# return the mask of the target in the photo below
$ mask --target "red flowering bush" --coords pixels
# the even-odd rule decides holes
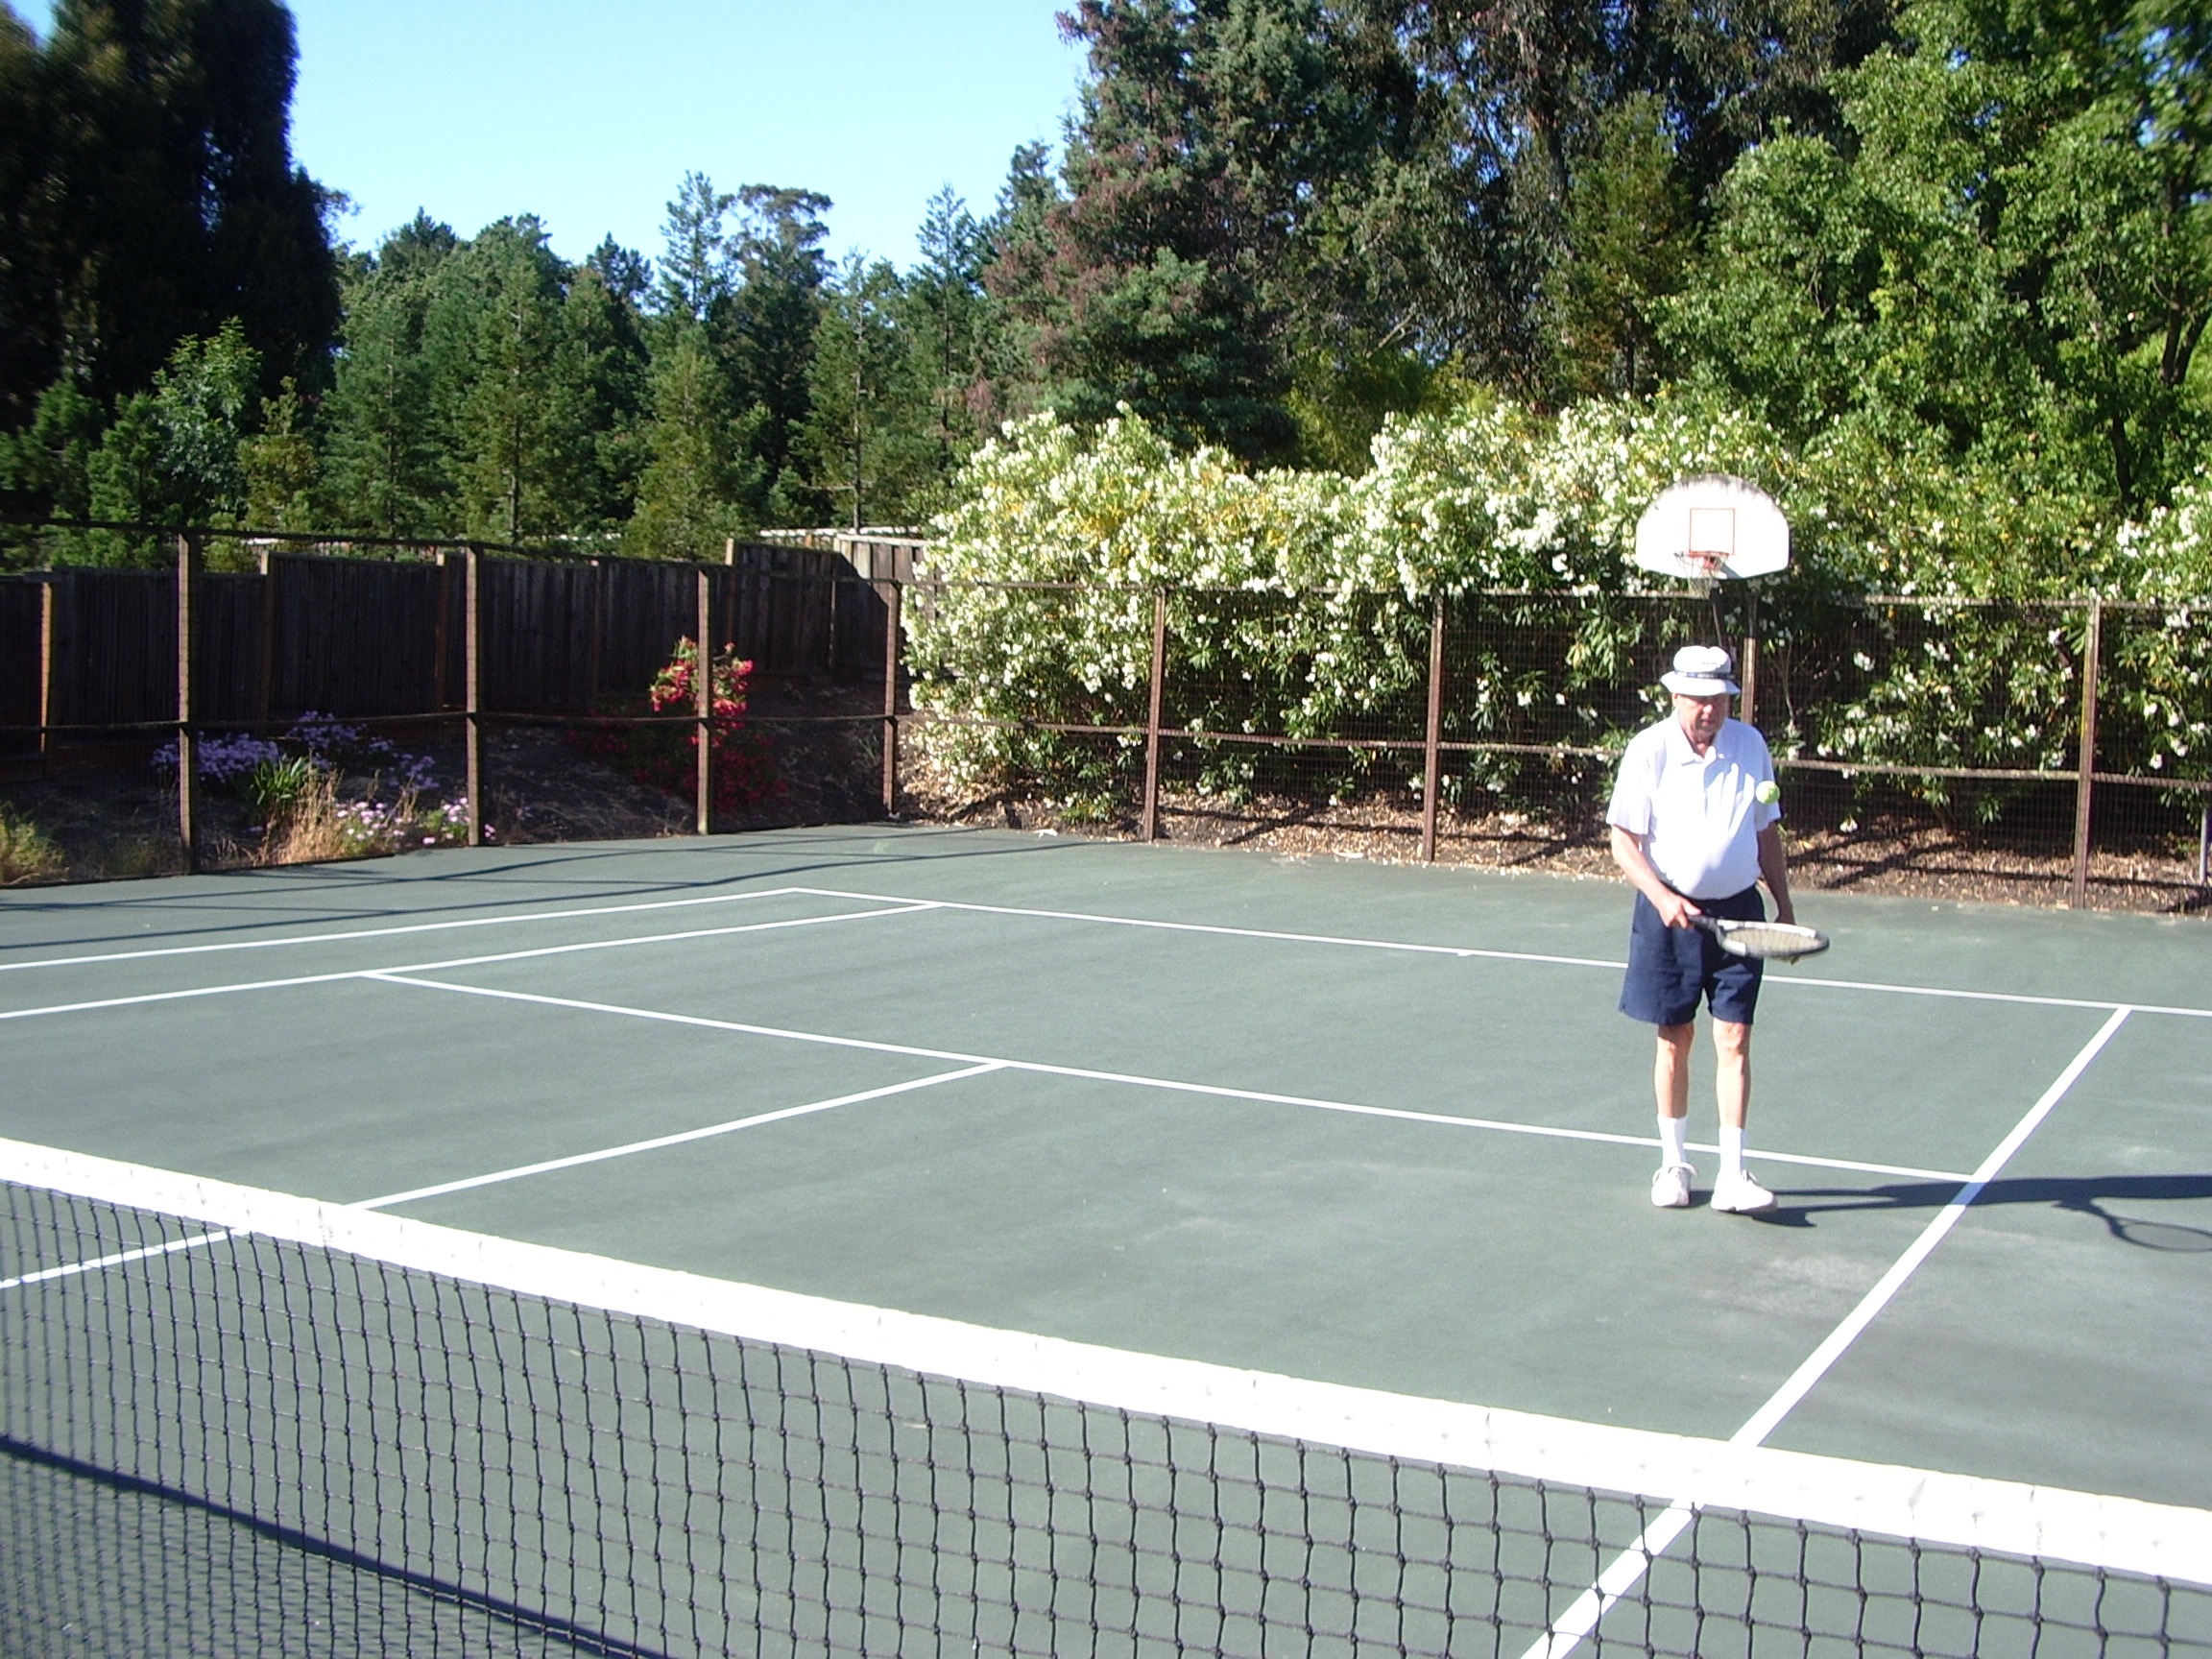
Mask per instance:
[[[712,663],[712,699],[709,728],[714,812],[728,814],[775,794],[780,785],[772,750],[764,738],[746,730],[747,682],[754,666],[727,648]],[[681,798],[690,798],[696,789],[697,725],[593,727],[572,734],[577,748],[639,781]],[[634,703],[609,711],[679,715],[693,712],[699,654],[694,640],[680,639],[670,659],[654,679],[643,708]]]

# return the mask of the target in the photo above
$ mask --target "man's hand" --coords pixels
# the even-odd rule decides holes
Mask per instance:
[[[1669,927],[1689,928],[1694,918],[1704,914],[1692,901],[1669,887],[1650,863],[1638,837],[1616,825],[1610,827],[1611,849],[1616,861],[1633,886],[1648,900]]]

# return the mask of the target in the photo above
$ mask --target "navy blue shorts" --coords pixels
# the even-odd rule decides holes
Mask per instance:
[[[1763,963],[1729,955],[1703,928],[1668,928],[1649,901],[1639,892],[1635,897],[1627,968],[1619,1005],[1623,1015],[1656,1026],[1692,1023],[1701,1001],[1708,1001],[1716,1019],[1747,1025],[1751,1024],[1762,978]],[[1756,886],[1723,899],[1693,901],[1703,914],[1728,920],[1764,920],[1766,908]]]

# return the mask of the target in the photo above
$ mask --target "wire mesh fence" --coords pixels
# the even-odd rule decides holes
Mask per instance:
[[[1852,596],[1802,583],[1667,593],[1307,591],[962,583],[862,574],[836,553],[775,546],[707,566],[495,560],[479,551],[351,562],[265,549],[257,571],[209,571],[203,547],[180,544],[176,570],[39,573],[0,584],[0,814],[62,816],[136,766],[141,798],[105,817],[139,820],[138,851],[106,875],[277,859],[261,764],[323,755],[313,729],[349,731],[354,818],[341,836],[301,840],[300,856],[458,839],[576,839],[908,816],[1384,857],[1609,870],[1601,817],[1617,757],[1632,733],[1667,710],[1657,679],[1683,643],[1721,640],[1737,653],[1743,712],[1775,749],[1799,884],[2178,911],[2206,907],[2212,650],[2200,607]],[[737,699],[703,709],[678,659],[699,636],[749,668]],[[389,830],[409,775],[408,833],[361,834],[368,818]]]
[[[1794,865],[1804,886],[1900,888],[1955,897],[2183,910],[2205,905],[2212,650],[2193,608],[1842,596],[1814,591],[1640,594],[1171,591],[923,583],[911,588],[905,805],[927,815],[1357,855],[1607,869],[1602,813],[1618,754],[1634,732],[1668,709],[1658,680],[1681,644],[1722,640],[1737,654],[1743,712],[1768,735],[1784,781]]]

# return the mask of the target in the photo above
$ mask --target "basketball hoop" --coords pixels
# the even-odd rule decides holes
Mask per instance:
[[[1743,478],[1708,473],[1682,480],[1660,494],[1643,514],[1637,525],[1634,561],[1638,566],[1654,573],[1703,584],[1772,574],[1787,567],[1790,558],[1790,528],[1772,498]]]
[[[1644,512],[1637,525],[1634,561],[1640,568],[1689,583],[1694,593],[1711,606],[1716,642],[1725,640],[1717,593],[1719,583],[1771,574],[1786,568],[1790,560],[1790,527],[1779,508],[1766,493],[1743,478],[1720,474],[1704,474],[1684,479],[1661,493]],[[1750,601],[1755,621],[1757,597],[1755,589]]]

